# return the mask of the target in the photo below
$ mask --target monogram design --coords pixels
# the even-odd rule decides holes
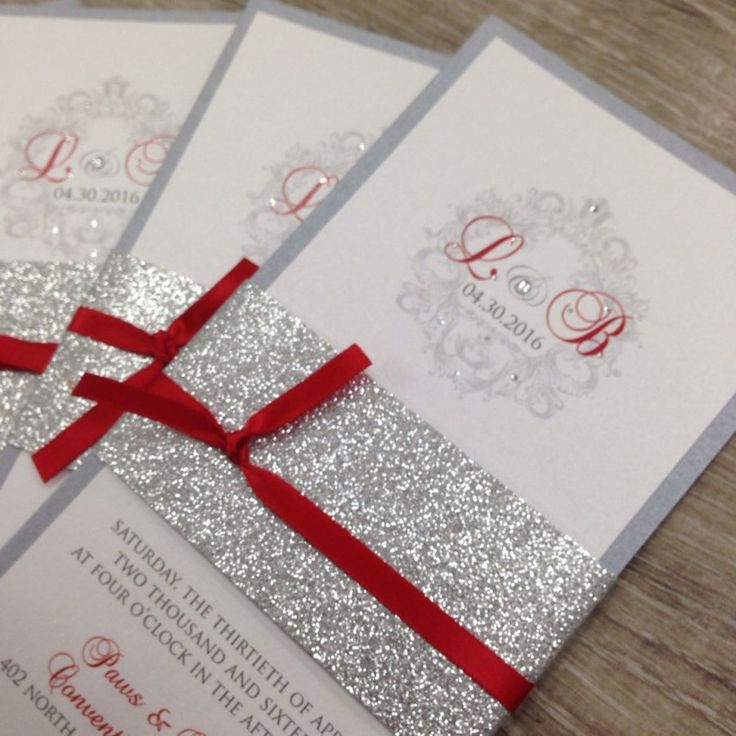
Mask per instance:
[[[269,181],[261,191],[250,195],[252,208],[244,223],[247,237],[242,249],[243,255],[261,264],[276,250],[290,233],[327,197],[337,184],[368,148],[370,140],[356,131],[341,134],[332,134],[329,139],[311,150],[297,145],[287,153],[283,161],[271,168]]]
[[[8,236],[45,245],[50,255],[101,260],[116,242],[129,218],[163,163],[179,126],[168,104],[152,94],[135,91],[127,81],[117,77],[106,81],[97,89],[76,91],[58,98],[55,104],[40,115],[27,116],[21,123],[19,133],[9,143],[10,152],[0,170],[0,215],[4,232]]]
[[[636,262],[628,242],[617,234],[608,204],[604,201],[573,202],[554,192],[531,190],[525,195],[502,197],[492,190],[479,195],[471,205],[457,206],[453,220],[436,230],[427,229],[428,246],[421,248],[412,259],[414,280],[404,284],[396,302],[421,327],[434,372],[451,380],[460,395],[510,398],[536,416],[547,419],[563,409],[568,399],[592,394],[602,377],[620,375],[616,364],[628,344],[640,342],[638,324],[647,312],[647,302],[636,295]]]

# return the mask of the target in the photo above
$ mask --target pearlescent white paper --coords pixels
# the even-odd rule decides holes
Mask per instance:
[[[329,206],[286,244],[279,265],[298,254],[270,286],[270,292],[320,334],[335,344],[358,340],[374,360],[369,373],[598,557],[606,552],[733,397],[736,343],[726,337],[733,334],[736,291],[714,287],[714,274],[731,274],[736,267],[732,242],[736,224],[734,177],[614,100],[520,35],[506,29],[496,38],[491,25],[473,40],[449,71],[402,120],[343,190],[343,198],[363,185],[343,206]],[[590,295],[582,305],[585,320],[598,308],[626,321],[626,329],[603,344],[603,356],[583,356],[554,334],[570,335],[558,296],[571,289],[607,294],[598,305]],[[510,240],[487,261],[461,263],[463,240],[468,254],[512,232],[525,240],[515,251]],[[529,290],[533,281],[544,285],[539,300],[528,301],[513,285]],[[617,557],[619,567],[636,551],[636,544]],[[265,281],[281,269],[275,262]]]
[[[331,722],[336,733],[386,736],[390,734],[355,699],[346,696],[332,678],[234,587],[110,471],[104,470],[29,552],[0,581],[0,607],[4,624],[0,633],[3,659],[10,659],[27,674],[18,688],[5,675],[0,682],[0,707],[7,733],[57,734],[67,721],[77,734],[97,733],[58,690],[49,691],[49,661],[59,651],[70,653],[83,668],[71,683],[108,721],[127,734],[149,733],[148,715],[167,707],[171,733],[183,736],[241,736],[246,728],[277,733],[280,712],[282,728],[291,720],[306,733]],[[141,707],[131,707],[103,677],[104,672],[83,665],[80,654],[84,643],[96,635],[113,640],[123,656],[116,668],[145,700]],[[49,599],[54,601],[54,626],[49,626]]]
[[[4,92],[0,115],[0,260],[104,260],[142,199],[233,29],[232,16],[187,15],[164,20],[161,15],[75,10],[52,13],[0,14],[0,83]]]
[[[127,234],[122,247],[136,256],[165,269],[175,271],[205,285],[213,283],[242,256],[262,264],[290,233],[320,206],[341,179],[437,73],[438,55],[279,6],[257,5],[240,30],[245,34],[226,65],[222,59],[219,82],[211,81],[206,108],[196,109],[186,147],[167,175],[167,183]],[[197,217],[183,217],[183,212],[197,212]]]

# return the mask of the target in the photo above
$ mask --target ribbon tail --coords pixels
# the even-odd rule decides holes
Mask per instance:
[[[241,259],[233,268],[186,310],[182,314],[176,321],[181,322],[185,325],[190,338],[199,331],[202,327],[243,283],[254,275],[258,269],[257,265],[247,259]]]
[[[25,340],[6,335],[0,335],[0,369],[13,370],[40,374],[44,372],[56,351],[58,344],[51,342],[37,342]]]
[[[349,382],[371,365],[371,361],[358,345],[353,344],[320,367],[313,373],[250,417],[244,428],[245,433],[253,435],[273,432],[322,404]]]
[[[105,435],[123,414],[120,410],[106,405],[98,405],[89,410],[58,434],[45,445],[32,455],[32,460],[42,480],[46,483],[64,470]]]
[[[152,336],[144,330],[118,317],[84,306],[78,309],[67,329],[72,332],[126,351],[142,355],[152,355]],[[258,269],[257,265],[243,258],[221,279],[198,299],[173,322],[185,325],[186,342],[200,329],[243,282],[251,277]]]
[[[99,404],[87,411],[32,455],[32,460],[43,481],[47,482],[69,466],[104,436],[124,414],[123,410],[109,405]],[[133,386],[144,386],[156,379],[161,369],[157,364],[150,364],[128,378],[127,383]]]
[[[270,510],[405,623],[475,681],[510,711],[515,710],[535,686],[473,634],[462,626],[365,544],[285,480],[265,469],[246,463],[241,468],[253,492]]]
[[[125,408],[101,401],[66,428],[44,446],[32,455],[33,462],[43,481],[47,482],[62,471],[105,436],[115,424],[126,412]],[[146,396],[154,395],[201,413],[202,405],[170,378],[161,372],[160,366],[151,363],[121,384],[111,381],[115,385],[126,385],[135,391],[139,391]]]

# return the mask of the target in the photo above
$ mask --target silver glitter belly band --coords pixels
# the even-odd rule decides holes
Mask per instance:
[[[306,414],[330,398],[369,366],[370,362],[361,349],[353,345],[323,365],[302,381],[252,415],[241,430],[227,433],[205,406],[192,406],[193,398],[172,381],[165,391],[169,398],[100,376],[87,373],[73,391],[74,395],[161,423],[222,450],[241,470],[252,491],[265,506],[401,619],[426,641],[462,670],[509,711],[515,710],[533,688],[533,684],[459,623],[355,536],[284,479],[251,461],[248,442],[254,437],[272,433]]]

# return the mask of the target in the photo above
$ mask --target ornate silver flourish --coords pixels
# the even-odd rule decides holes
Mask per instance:
[[[262,190],[249,195],[251,206],[250,212],[243,222],[247,237],[241,249],[244,255],[259,262],[265,261],[282,243],[286,238],[324,198],[365,152],[374,139],[354,131],[343,133],[332,133],[328,139],[311,148],[296,145],[287,152],[282,162],[271,167],[269,180]]]
[[[612,228],[610,209],[605,201],[587,200],[581,205],[554,192],[531,189],[526,194],[502,197],[492,190],[479,194],[472,204],[456,206],[454,218],[439,229],[426,231],[430,245],[419,250],[412,259],[415,281],[404,283],[397,300],[398,306],[421,325],[435,373],[450,378],[460,395],[475,394],[488,399],[497,396],[507,397],[541,418],[548,418],[564,408],[566,398],[588,396],[596,387],[602,375],[619,375],[616,362],[626,344],[639,342],[637,324],[646,313],[648,303],[637,295],[635,273],[637,262],[628,243]],[[443,252],[445,244],[459,239],[463,226],[473,218],[490,212],[513,224],[515,231],[525,235],[525,253],[532,253],[552,237],[562,238],[576,250],[578,267],[569,278],[567,287],[601,291],[612,295],[622,304],[629,318],[625,332],[613,339],[601,356],[584,358],[570,345],[549,338],[545,350],[533,355],[493,320],[487,319],[461,296],[461,290],[468,281],[468,272],[463,264],[450,261]]]
[[[54,199],[54,190],[60,184],[43,180],[30,181],[24,175],[26,163],[25,149],[30,139],[41,131],[73,132],[80,142],[78,151],[79,165],[75,167],[73,177],[63,185],[99,186],[103,179],[105,186],[137,191],[136,202],[142,197],[143,188],[123,177],[123,161],[128,150],[139,142],[156,137],[175,135],[179,125],[168,103],[153,94],[136,91],[121,76],[105,80],[98,89],[74,91],[57,99],[56,103],[40,115],[29,115],[22,120],[18,134],[9,141],[10,152],[0,170],[0,202],[4,232],[9,236],[45,244],[51,252],[73,258],[88,257],[102,259],[117,241],[132,212],[131,203]]]

